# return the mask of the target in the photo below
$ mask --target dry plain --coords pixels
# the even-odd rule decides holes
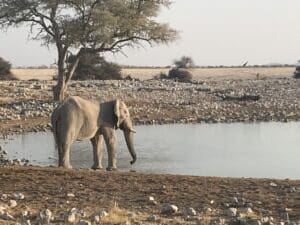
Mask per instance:
[[[247,67],[245,68],[198,68],[190,69],[194,76],[194,79],[224,78],[235,79],[251,78],[255,78],[257,75],[261,77],[280,77],[289,76],[294,73],[295,67]],[[13,69],[12,72],[14,76],[18,79],[23,80],[35,79],[44,80],[51,80],[56,73],[56,69]],[[133,78],[140,79],[150,79],[162,73],[167,74],[170,68],[125,68],[121,70],[124,77],[129,75]]]

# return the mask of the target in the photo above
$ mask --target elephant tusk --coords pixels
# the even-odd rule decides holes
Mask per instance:
[[[136,133],[136,130],[135,130],[131,128],[130,130],[131,131],[129,132]]]

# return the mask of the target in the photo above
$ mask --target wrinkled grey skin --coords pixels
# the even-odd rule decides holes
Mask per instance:
[[[52,129],[58,150],[59,160],[59,166],[69,169],[72,168],[69,158],[70,148],[75,140],[79,140],[90,139],[93,147],[93,153],[94,163],[92,167],[94,169],[102,169],[103,146],[103,142],[106,143],[108,154],[108,165],[107,170],[114,170],[117,168],[116,163],[116,146],[117,142],[116,137],[116,129],[119,128],[123,131],[127,146],[132,158],[131,165],[136,161],[136,155],[133,143],[133,133],[136,133],[133,129],[132,123],[128,109],[124,102],[118,100],[102,103],[89,101],[77,96],[73,96],[65,99],[53,112],[51,116]]]

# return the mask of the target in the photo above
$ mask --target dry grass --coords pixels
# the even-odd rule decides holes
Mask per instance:
[[[14,77],[20,80],[28,80],[32,79],[45,80],[52,80],[53,76],[56,74],[56,70],[54,69],[12,69],[11,71]]]
[[[275,76],[280,77],[292,76],[295,69],[294,67],[282,67],[260,68],[255,68],[197,68],[188,70],[193,74],[194,79],[198,79],[219,78],[223,79],[229,78],[233,79],[252,78],[262,78]],[[129,69],[123,69],[122,72],[125,75],[129,75],[134,78],[145,79],[150,79],[162,73],[168,74],[169,68],[138,69],[140,68],[131,68]]]
[[[103,218],[102,218],[101,222],[105,223],[106,224],[130,224],[128,216],[128,212],[126,210],[119,208],[117,204],[115,203],[113,207],[109,210],[108,214],[109,215]]]
[[[190,69],[190,72],[192,72],[194,79],[206,79],[210,78],[223,79],[229,78],[233,79],[252,78],[259,78],[259,79],[267,77],[283,77],[292,76],[295,69],[294,67],[271,67],[269,68],[200,68]],[[17,79],[24,80],[34,79],[45,80],[51,80],[56,73],[56,69],[12,69],[12,73]],[[129,75],[133,78],[137,78],[143,80],[152,78],[162,73],[168,74],[169,68],[126,68],[121,70],[124,77]]]

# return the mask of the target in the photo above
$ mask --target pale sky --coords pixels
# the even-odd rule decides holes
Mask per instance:
[[[120,55],[109,55],[108,58],[113,61],[123,65],[156,66],[162,66],[171,65],[174,59],[179,58],[184,55],[192,57],[196,65],[240,65],[247,61],[252,65],[256,64],[279,63],[295,63],[300,57],[300,0],[178,0],[173,0],[173,4],[170,9],[162,11],[159,18],[160,21],[168,22],[173,27],[180,31],[181,38],[173,43],[167,46],[160,45],[153,48],[148,47],[136,49],[125,49],[126,56]],[[11,29],[6,33],[1,31],[0,36],[0,56],[10,61],[15,66],[35,66],[44,64],[47,65],[53,63],[56,57],[56,51],[47,49],[45,46],[41,46],[39,42],[28,40],[27,35],[27,29],[23,28]]]

